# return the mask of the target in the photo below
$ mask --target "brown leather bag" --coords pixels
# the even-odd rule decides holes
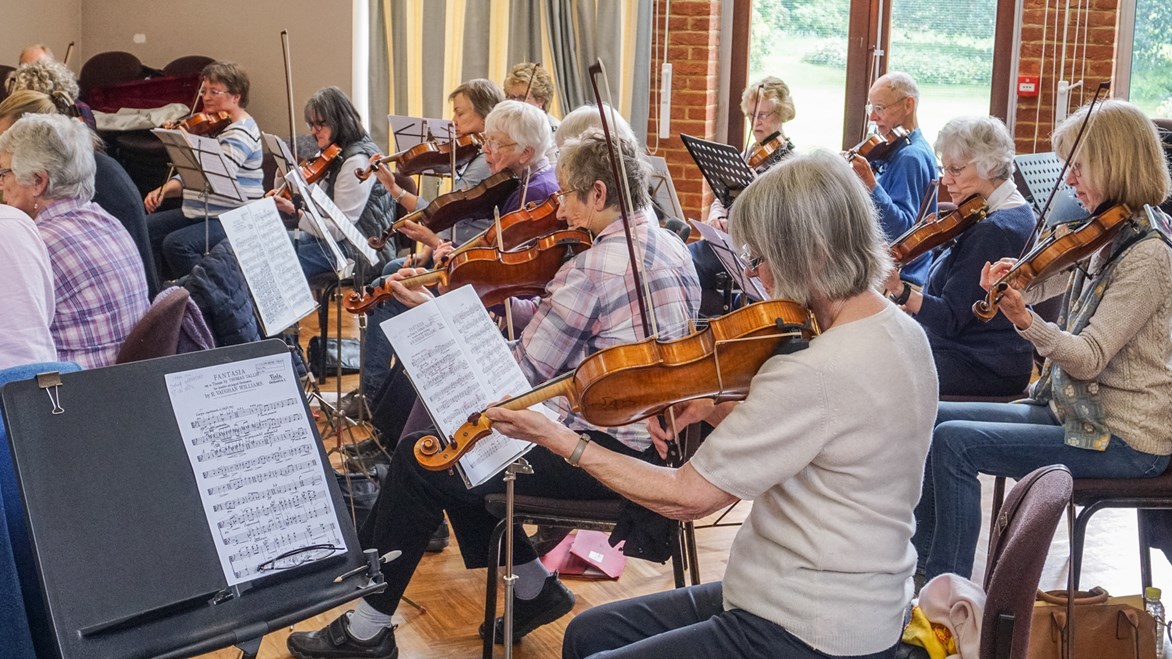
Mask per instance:
[[[1089,591],[1076,591],[1074,599],[1074,655],[1068,659],[1155,659],[1156,627],[1155,621],[1143,608],[1143,600],[1139,597],[1111,597],[1104,589],[1096,587]],[[1039,591],[1033,614],[1028,655],[1028,659],[1066,659],[1063,636],[1066,625],[1068,606],[1067,591]]]

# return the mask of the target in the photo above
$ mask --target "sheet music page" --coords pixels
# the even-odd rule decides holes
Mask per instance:
[[[237,183],[234,175],[228,172],[225,155],[218,141],[212,138],[184,133],[185,138],[189,141],[199,158],[201,167],[210,185],[211,191],[218,195],[243,201],[244,196]]]
[[[696,227],[703,240],[707,241],[715,254],[739,288],[747,294],[753,301],[761,301],[767,299],[767,294],[757,277],[749,277],[745,272],[745,265],[739,257],[739,250],[735,250],[731,243],[731,237],[726,233],[710,225],[693,220],[688,221]]]
[[[368,263],[372,265],[378,263],[379,259],[378,253],[368,244],[367,239],[324,191],[317,184],[309,186],[310,197],[316,206],[321,210],[329,224],[367,259]]]
[[[282,354],[168,374],[164,378],[227,583],[231,586],[273,573],[259,568],[285,553],[316,545],[332,545],[336,549],[303,553],[290,563],[322,559],[346,552],[345,542],[325,477],[325,471],[289,355]]]
[[[653,187],[653,198],[663,211],[670,212],[673,216],[682,220],[686,217],[678,199],[674,183],[669,172],[665,158],[658,156],[648,156],[647,159],[651,167],[651,176]]]
[[[411,378],[420,397],[443,435],[448,438],[473,414],[504,397],[523,393],[532,389],[495,324],[490,318],[471,286],[464,286],[388,320],[381,325]],[[509,438],[494,431],[492,436],[479,441],[459,462],[460,472],[470,488],[485,482],[531,448],[532,444]],[[529,408],[555,418],[555,413],[539,404]]]
[[[316,228],[318,235],[328,249],[333,271],[337,274],[340,279],[349,275],[349,263],[347,258],[336,241],[337,237],[327,224],[317,206],[311,200],[311,189],[317,187],[307,185],[299,169],[293,169],[285,175],[286,184],[301,197],[304,202],[304,211],[312,226]]]
[[[258,311],[266,336],[273,336],[313,311],[317,306],[273,200],[267,197],[223,213],[219,217],[234,251]]]
[[[285,174],[293,169],[293,165],[296,161],[284,140],[277,136],[270,133],[262,132],[262,142],[265,148],[273,157],[276,162],[278,176],[283,178]]]

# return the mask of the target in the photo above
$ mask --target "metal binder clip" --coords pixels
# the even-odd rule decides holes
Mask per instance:
[[[64,409],[60,406],[60,400],[59,389],[62,383],[60,373],[55,370],[50,372],[41,373],[36,376],[38,387],[45,390],[53,406],[52,411],[52,415],[58,415],[64,413]]]

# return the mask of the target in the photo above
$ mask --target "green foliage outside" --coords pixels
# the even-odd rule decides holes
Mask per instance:
[[[1165,0],[1137,0],[1133,49],[1130,99],[1149,114],[1172,119],[1172,4]]]

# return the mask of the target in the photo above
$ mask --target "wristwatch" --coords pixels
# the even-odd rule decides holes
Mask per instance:
[[[891,298],[892,301],[897,305],[902,305],[906,304],[910,297],[913,288],[906,282],[903,282],[903,287],[899,295]]]
[[[579,433],[579,441],[574,450],[569,457],[565,458],[565,461],[571,466],[576,468],[579,467],[579,462],[584,451],[591,440],[590,436],[584,433]]]

